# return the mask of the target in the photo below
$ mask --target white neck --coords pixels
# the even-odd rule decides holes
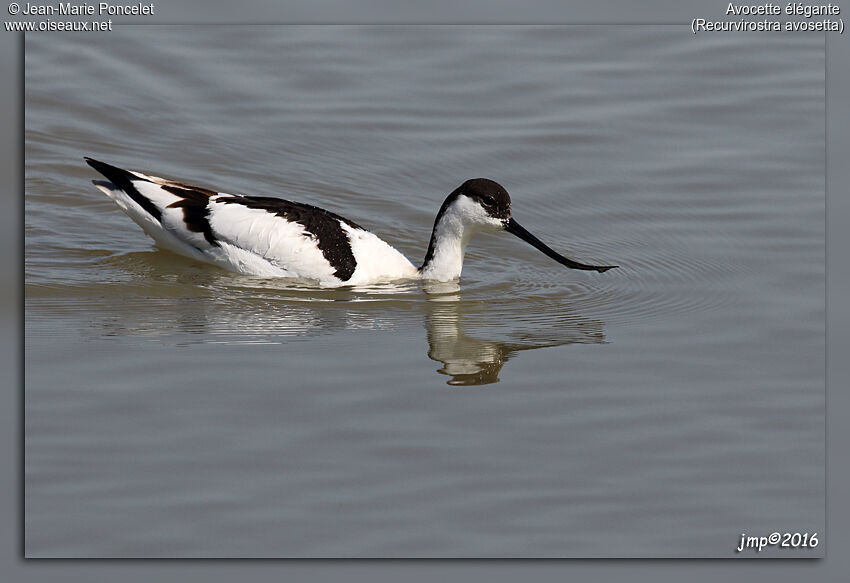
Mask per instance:
[[[498,220],[487,217],[480,205],[464,195],[460,195],[453,200],[448,198],[436,219],[425,260],[420,270],[423,279],[446,281],[458,279],[461,274],[466,247],[473,234],[482,229],[495,228],[500,224]]]
[[[472,234],[471,229],[464,225],[460,217],[455,213],[447,212],[434,227],[429,248],[430,253],[421,269],[423,279],[428,279],[442,281],[448,281],[460,278],[465,251]]]

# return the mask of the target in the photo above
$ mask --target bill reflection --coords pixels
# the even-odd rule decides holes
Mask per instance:
[[[563,310],[562,305],[555,319],[549,314],[518,314],[511,305],[475,303],[475,307],[484,305],[485,309],[471,309],[470,302],[463,302],[457,283],[425,284],[425,290],[428,295],[428,310],[426,316],[426,330],[429,347],[428,358],[443,364],[436,372],[451,377],[446,383],[453,386],[475,386],[497,383],[504,364],[518,352],[572,344],[589,344],[605,342],[602,322],[581,317]],[[492,339],[487,339],[488,330]]]

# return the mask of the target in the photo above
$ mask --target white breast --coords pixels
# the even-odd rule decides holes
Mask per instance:
[[[365,230],[354,228],[342,222],[342,228],[348,236],[357,265],[353,275],[347,284],[358,285],[384,280],[393,280],[419,277],[418,269],[402,254],[375,235]]]

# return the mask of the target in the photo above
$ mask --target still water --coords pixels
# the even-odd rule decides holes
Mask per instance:
[[[122,27],[105,34],[29,34],[26,38],[26,184],[25,531],[27,556],[392,556],[732,556],[742,533],[824,531],[824,37],[816,34],[693,34],[684,26],[459,27]],[[97,176],[81,160],[83,156],[230,192],[284,197],[324,206],[369,228],[420,263],[436,211],[445,196],[468,177],[497,179],[512,194],[516,219],[556,249],[580,261],[622,266],[604,274],[566,270],[509,234],[473,238],[459,287],[413,282],[334,290],[235,275],[160,250],[89,181]],[[816,551],[762,551],[759,556],[817,556]]]

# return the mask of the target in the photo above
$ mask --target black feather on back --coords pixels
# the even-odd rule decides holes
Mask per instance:
[[[167,208],[182,208],[184,213],[184,222],[189,230],[193,232],[203,233],[204,237],[211,245],[220,246],[215,237],[208,219],[209,211],[209,197],[218,193],[208,190],[175,183],[175,185],[162,185],[163,189],[180,197],[180,200],[170,204]]]
[[[147,179],[117,167],[86,157],[86,162],[106,177],[118,188],[125,192],[157,220],[161,222],[162,211],[136,189],[133,183],[139,181],[155,183],[166,191],[180,197],[167,208],[182,208],[184,215],[183,220],[189,231],[203,234],[206,241],[215,246],[220,246],[209,221],[210,198],[216,196],[215,202],[238,204],[248,208],[262,210],[301,225],[306,233],[315,240],[324,257],[335,270],[335,276],[344,282],[351,278],[357,265],[347,233],[341,228],[343,223],[355,229],[366,230],[354,222],[324,209],[310,205],[272,197],[250,196],[221,196],[215,191],[178,182],[155,178]]]
[[[150,182],[150,181],[139,177],[132,173],[123,169],[95,160],[91,158],[85,157],[85,161],[93,168],[99,172],[104,176],[117,188],[124,192],[134,201],[159,222],[161,222],[161,211],[152,202],[138,191],[134,185],[135,181]]]
[[[335,270],[335,276],[344,282],[352,277],[357,265],[347,233],[342,229],[342,223],[356,229],[366,230],[354,222],[324,209],[306,204],[272,197],[250,196],[227,196],[215,198],[217,203],[238,204],[248,208],[262,210],[298,224],[315,240],[324,257]]]

